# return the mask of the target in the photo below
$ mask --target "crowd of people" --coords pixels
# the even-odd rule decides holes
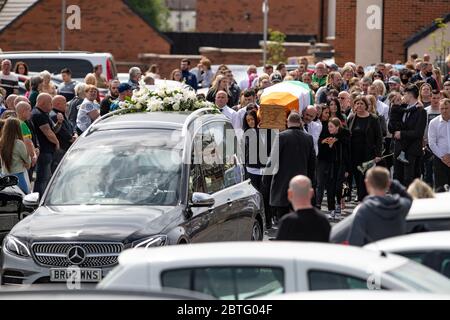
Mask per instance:
[[[260,98],[265,88],[284,81],[295,80],[307,83],[314,95],[314,103],[301,110],[292,112],[287,121],[287,130],[279,135],[279,148],[276,152],[279,159],[278,173],[266,178],[263,168],[268,164],[255,161],[247,164],[247,174],[255,187],[261,191],[269,203],[265,213],[271,211],[275,219],[280,218],[293,209],[286,196],[290,179],[299,174],[304,174],[310,178],[314,190],[313,205],[321,210],[326,191],[328,212],[330,220],[340,220],[342,211],[348,201],[361,202],[368,194],[365,178],[367,170],[374,166],[380,166],[387,169],[391,177],[404,186],[411,186],[416,179],[421,179],[437,192],[447,191],[450,184],[450,134],[448,130],[450,99],[450,75],[445,75],[429,61],[429,55],[422,58],[412,56],[402,69],[398,70],[389,64],[379,63],[366,73],[363,68],[350,62],[341,67],[334,64],[328,66],[322,62],[317,63],[310,71],[307,59],[299,59],[299,67],[289,73],[283,63],[275,67],[265,65],[263,74],[257,74],[255,66],[248,66],[248,78],[237,84],[230,75],[231,71],[225,65],[221,66],[213,79],[206,98],[216,103],[233,123],[235,129],[243,130],[247,139],[249,129],[261,137],[259,105]],[[263,142],[268,137],[257,140],[258,150],[264,147]],[[450,69],[450,55],[445,61]],[[356,188],[356,199],[350,198]],[[312,139],[304,138],[304,133]]]
[[[288,70],[285,64],[265,65],[260,75],[255,65],[248,66],[246,79],[237,82],[231,70],[225,65],[220,65],[216,73],[212,71],[211,61],[204,57],[193,70],[189,59],[182,59],[179,69],[174,69],[169,79],[185,83],[194,89],[207,88],[207,93],[199,97],[215,103],[226,117],[230,119],[235,129],[249,136],[256,135],[257,149],[266,148],[269,154],[278,153],[277,171],[274,175],[264,175],[264,169],[273,161],[273,156],[266,161],[250,161],[250,154],[246,154],[246,175],[263,195],[268,216],[267,227],[271,227],[272,219],[280,219],[293,209],[287,193],[291,179],[299,175],[308,176],[312,189],[311,200],[313,207],[320,209],[326,192],[329,219],[339,220],[348,201],[361,202],[368,194],[366,171],[373,166],[385,168],[391,177],[406,187],[414,183],[416,179],[422,179],[437,192],[445,191],[450,184],[450,73],[443,76],[440,70],[431,63],[428,54],[420,58],[414,54],[400,71],[388,63],[378,63],[368,71],[351,61],[342,66],[317,62],[312,69],[307,58],[300,58],[296,70]],[[117,80],[109,82],[103,77],[100,64],[81,82],[73,82],[70,69],[61,70],[62,83],[57,86],[52,82],[50,73],[46,71],[30,78],[26,83],[27,93],[22,96],[18,96],[18,75],[27,75],[29,69],[25,63],[17,63],[13,69],[9,59],[1,62],[0,89],[3,100],[0,106],[2,134],[1,143],[2,173],[18,175],[21,189],[26,193],[31,192],[31,181],[36,170],[34,191],[42,194],[54,170],[72,143],[99,117],[117,109],[120,103],[130,97],[139,86],[141,80],[150,85],[160,78],[158,65],[152,65],[145,75],[137,66],[129,70],[129,81],[124,83]],[[292,112],[287,119],[287,129],[279,134],[279,140],[272,146],[273,137],[260,135],[260,98],[266,88],[290,80],[301,81],[310,88],[314,98],[310,105]],[[99,88],[109,88],[107,95],[100,94]],[[357,195],[356,199],[350,199],[354,188]],[[303,178],[296,182],[309,186]],[[450,56],[445,60],[450,70]]]

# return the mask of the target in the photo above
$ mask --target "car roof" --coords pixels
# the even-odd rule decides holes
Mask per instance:
[[[428,232],[411,234],[402,236],[385,239],[365,246],[364,248],[371,250],[391,252],[409,252],[427,250],[450,250],[450,231],[439,231],[437,232]]]
[[[187,121],[190,121],[189,117],[194,113],[190,112],[139,112],[135,113],[126,113],[114,115],[110,114],[106,115],[92,125],[90,131],[99,131],[123,129],[158,129],[181,130]],[[221,114],[206,114],[201,115],[203,123],[213,119],[227,121],[227,118]]]
[[[321,291],[316,291],[292,293],[260,297],[253,300],[344,300],[348,301],[349,300],[450,300],[450,295],[426,293],[410,292],[379,290],[325,290]]]
[[[232,265],[238,265],[247,261],[256,260],[260,263],[264,263],[268,258],[283,261],[291,261],[296,260],[306,262],[307,261],[348,266],[361,270],[368,270],[377,267],[379,271],[390,270],[400,266],[409,260],[392,254],[385,257],[378,253],[355,247],[332,244],[325,244],[308,242],[286,242],[276,241],[274,242],[238,242],[202,244],[194,244],[186,246],[173,246],[145,249],[134,249],[123,252],[119,257],[119,264],[123,266],[140,264],[145,265],[155,264],[180,267],[184,266],[189,267],[201,264],[203,260],[207,265],[223,265],[228,263]]]
[[[437,194],[436,198],[428,199],[417,199],[413,201],[412,206],[407,217],[408,222],[409,221],[428,219],[450,218],[450,208],[449,204],[450,198],[450,193],[445,193]]]

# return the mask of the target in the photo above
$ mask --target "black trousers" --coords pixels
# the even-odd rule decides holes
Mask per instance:
[[[248,172],[247,173],[247,178],[249,178],[251,182],[251,183],[258,191],[262,193],[262,175],[258,175],[252,174]]]
[[[442,162],[439,158],[435,157],[434,161],[433,162],[434,167],[435,185],[435,190],[439,192],[443,192],[445,190],[444,187],[446,184],[450,186],[450,168]]]
[[[291,207],[275,207],[276,213],[278,220],[279,220],[285,215],[291,212],[292,211]]]
[[[331,211],[336,209],[336,202],[340,205],[342,197],[343,185],[344,179],[344,173],[339,163],[334,162],[330,162],[319,160],[317,168],[317,195],[316,200],[317,208],[321,208],[322,203],[325,189],[327,190],[327,200],[328,210]]]
[[[361,163],[353,162],[352,161],[351,174],[354,179],[357,190],[357,196],[359,201],[362,201],[367,195],[368,194],[366,188],[364,180],[365,179],[365,175],[360,171],[359,171],[357,167],[361,165]]]
[[[404,186],[408,187],[412,183],[415,178],[419,178],[418,173],[417,167],[419,159],[419,157],[415,156],[407,155],[407,159],[410,163],[407,165],[399,161],[395,157],[394,164],[394,178],[400,181]]]
[[[270,204],[270,189],[272,180],[272,176],[268,175],[264,175],[266,176],[262,176],[261,185],[261,193],[263,197],[266,220],[266,226],[268,229],[272,227],[272,218],[274,217],[275,213],[274,214],[274,209]]]
[[[384,143],[384,149],[383,156],[386,156],[391,154],[392,152],[393,154],[392,142],[392,138],[385,138]],[[378,165],[379,165],[386,168],[390,171],[390,170],[393,165],[393,156],[389,156],[391,157],[387,157],[381,161]]]

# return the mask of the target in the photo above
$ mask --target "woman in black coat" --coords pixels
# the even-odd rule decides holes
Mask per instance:
[[[377,163],[381,161],[382,151],[382,130],[377,116],[369,113],[369,103],[365,96],[358,96],[354,101],[354,114],[351,115],[348,120],[348,125],[351,135],[351,143],[350,147],[351,151],[351,171],[357,186],[358,201],[362,201],[367,194],[367,192],[364,181],[364,174],[358,170],[358,166],[365,162],[373,160]]]

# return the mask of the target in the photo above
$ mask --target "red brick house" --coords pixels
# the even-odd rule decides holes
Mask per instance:
[[[405,61],[407,57],[407,40],[423,29],[427,27],[432,23],[434,19],[446,16],[450,11],[450,0],[429,0],[425,1],[407,0],[336,0],[336,30],[335,49],[336,53],[335,57],[337,64],[342,64],[348,61],[356,61],[358,64],[358,50],[363,50],[368,45],[357,41],[358,37],[356,33],[360,32],[361,39],[365,38],[380,50],[378,60],[393,63],[398,60]],[[380,7],[381,24],[381,28],[368,31],[364,23],[358,24],[358,14],[366,14],[365,18],[370,19],[375,12],[369,7],[374,5]],[[360,53],[363,57],[365,53]]]
[[[77,50],[99,52],[111,52],[117,61],[137,61],[139,53],[150,52],[164,54],[170,53],[171,44],[169,39],[162,34],[139,14],[131,9],[126,0],[66,0],[67,7],[75,5],[80,7],[80,29],[65,29],[65,50]],[[0,47],[3,51],[34,50],[61,50],[61,0],[0,0]],[[71,17],[72,12],[65,15],[67,19]]]
[[[334,46],[336,63],[342,64],[348,61],[354,61],[366,64],[382,61],[391,62],[406,60],[408,40],[424,28],[428,27],[436,18],[443,17],[450,12],[450,0],[429,0],[425,1],[409,0],[288,0],[285,1],[269,1],[270,6],[269,17],[269,28],[275,29],[290,35],[296,34],[311,35],[315,36],[318,42],[328,42]],[[262,0],[257,1],[241,0],[228,0],[225,6],[223,1],[215,0],[197,0],[197,32],[236,33],[262,33],[263,25]],[[379,22],[371,20],[373,16],[379,16]]]

